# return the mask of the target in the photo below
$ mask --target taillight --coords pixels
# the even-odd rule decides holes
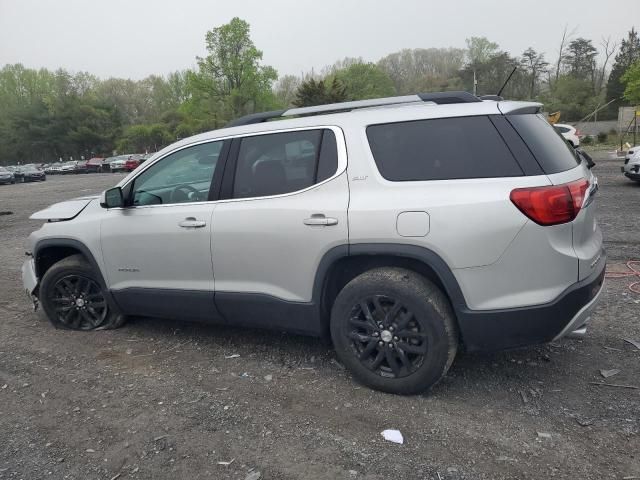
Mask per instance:
[[[510,195],[511,200],[517,208],[529,218],[540,225],[547,226],[570,222],[576,218],[584,202],[585,194],[589,186],[588,180],[584,179],[565,184],[539,187],[521,188],[513,190]]]

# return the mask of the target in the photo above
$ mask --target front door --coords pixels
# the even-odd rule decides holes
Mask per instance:
[[[116,301],[125,313],[173,318],[213,320],[217,315],[213,302],[214,278],[211,257],[212,216],[215,204],[211,200],[211,186],[221,156],[223,141],[199,144],[173,152],[143,171],[123,188],[127,195],[129,207],[108,210],[101,224],[101,242],[108,283]]]

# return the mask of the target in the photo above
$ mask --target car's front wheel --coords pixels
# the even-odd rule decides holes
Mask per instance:
[[[46,315],[55,327],[76,330],[96,330],[117,328],[125,322],[125,318],[109,300],[95,271],[82,255],[73,255],[59,261],[49,268],[42,278],[39,293],[39,298]]]
[[[345,286],[335,300],[331,315],[331,335],[338,358],[360,382],[372,388],[390,393],[411,394],[422,392],[432,387],[446,374],[456,355],[458,343],[458,335],[453,312],[446,296],[431,282],[419,274],[405,269],[391,267],[371,270],[356,277]]]

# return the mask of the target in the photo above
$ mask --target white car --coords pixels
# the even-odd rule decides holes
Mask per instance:
[[[580,146],[579,131],[574,127],[570,125],[566,124],[553,124],[554,128],[570,143],[572,147],[576,148]]]
[[[629,149],[625,157],[625,161],[624,165],[621,169],[622,173],[628,178],[635,181],[640,181],[640,145],[637,145]]]

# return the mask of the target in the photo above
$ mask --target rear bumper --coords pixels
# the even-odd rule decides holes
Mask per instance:
[[[587,322],[601,295],[603,286],[606,262],[606,255],[604,251],[590,276],[566,289],[563,293],[550,303],[528,307],[498,310],[478,311],[463,309],[458,310],[458,319],[464,345],[468,351],[494,351],[545,343],[558,339],[581,327]]]

